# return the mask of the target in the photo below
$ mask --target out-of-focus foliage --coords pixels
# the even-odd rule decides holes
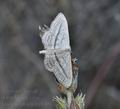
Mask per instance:
[[[54,17],[59,13],[57,12],[63,12],[67,18],[69,26],[70,37],[73,56],[77,57],[80,61],[79,86],[77,92],[81,92],[86,93],[91,82],[99,70],[99,69],[109,55],[113,53],[113,57],[109,58],[103,69],[104,70],[113,58],[115,56],[117,58],[113,62],[104,80],[98,90],[95,97],[91,103],[89,109],[120,109],[120,54],[114,55],[114,49],[112,52],[112,48],[116,46],[115,45],[120,43],[120,0],[0,0],[0,109],[50,109],[56,108],[52,101],[52,97],[57,95],[58,93],[56,89],[56,83],[52,73],[48,72],[44,69],[43,62],[43,57],[38,54],[39,50],[43,49],[39,35],[38,26],[45,24],[49,26]],[[115,50],[120,52],[120,48],[118,45]],[[102,72],[99,77],[102,78],[103,77]]]

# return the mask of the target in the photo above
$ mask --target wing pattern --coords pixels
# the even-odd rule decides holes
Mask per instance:
[[[42,37],[42,42],[46,51],[45,53],[45,57],[44,62],[45,66],[48,71],[53,72],[59,82],[63,84],[64,86],[68,88],[68,86],[69,88],[72,82],[72,72],[71,57],[70,48],[71,50],[70,46],[69,37],[67,21],[65,17],[62,13],[59,13],[53,22],[52,22],[49,30],[45,31],[44,35]]]

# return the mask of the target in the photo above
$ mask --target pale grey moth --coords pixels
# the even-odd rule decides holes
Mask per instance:
[[[65,86],[66,88],[70,87],[70,86],[72,82],[72,73],[71,56],[71,50],[69,38],[68,26],[67,21],[65,17],[62,13],[59,13],[53,21],[50,26],[50,28],[49,28],[45,26],[45,27],[41,29],[39,26],[39,28],[43,33],[42,37],[41,35],[42,42],[44,46],[45,50],[40,51],[40,54],[45,54],[45,57],[44,62],[45,66],[48,71],[53,72],[59,82]]]

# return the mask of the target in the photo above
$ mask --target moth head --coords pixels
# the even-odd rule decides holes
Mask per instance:
[[[73,63],[77,63],[78,59],[77,58],[73,58],[72,61]]]

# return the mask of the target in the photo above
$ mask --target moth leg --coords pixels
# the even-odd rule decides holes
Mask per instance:
[[[46,31],[42,28],[44,27],[39,26],[40,33],[39,34],[41,38],[45,32]]]
[[[78,83],[78,75],[79,67],[77,63],[76,64],[77,59],[75,58],[74,58],[70,61],[72,61],[72,70],[73,74],[72,83],[70,87],[67,89],[73,93],[76,91]]]
[[[49,30],[49,27],[46,25],[42,26],[47,30]]]
[[[75,75],[75,78],[73,78],[71,86],[67,89],[73,93],[76,91],[78,83],[78,75]]]
[[[40,33],[40,37],[42,37],[45,32],[48,31],[49,31],[49,27],[45,25],[43,27],[39,26]]]
[[[77,63],[77,59],[76,58],[72,58],[71,63],[72,61],[72,67],[73,77],[74,79],[76,74],[77,76],[79,69],[79,67]]]

